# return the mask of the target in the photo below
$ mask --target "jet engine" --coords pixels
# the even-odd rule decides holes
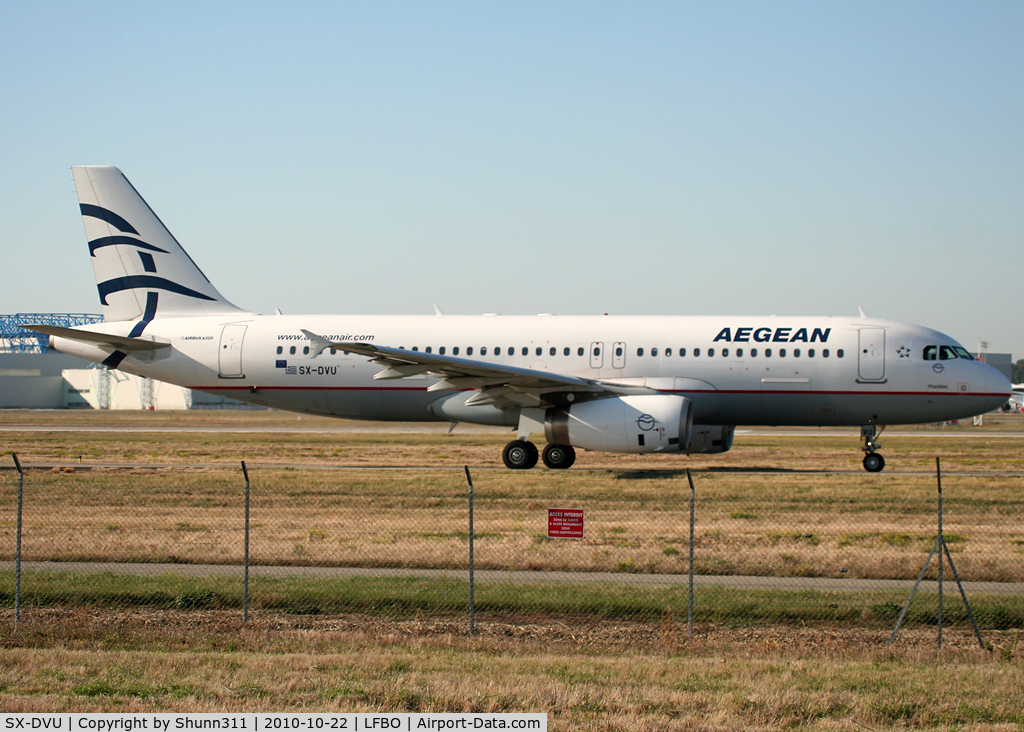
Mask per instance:
[[[728,451],[732,448],[735,431],[735,425],[694,425],[689,448],[685,452],[689,454],[702,454],[723,453]]]
[[[691,400],[677,395],[660,394],[613,397],[577,403],[568,407],[548,410],[545,420],[545,430],[547,441],[552,444],[579,447],[587,450],[624,453],[685,452],[690,448],[693,413]]]

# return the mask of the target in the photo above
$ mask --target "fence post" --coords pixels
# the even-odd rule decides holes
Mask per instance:
[[[245,481],[245,513],[244,546],[244,596],[243,623],[248,623],[249,607],[249,574],[250,552],[250,481],[245,461],[241,460],[241,465]]]
[[[474,570],[474,492],[472,480],[468,466],[463,466],[468,483],[469,495],[469,602],[470,624],[470,636],[476,635],[475,626],[475,593]]]
[[[693,639],[694,597],[694,555],[695,533],[695,488],[690,469],[686,469],[686,473],[690,488],[690,516],[689,539],[688,596],[688,639],[691,643]]]
[[[15,626],[17,626],[20,620],[21,592],[22,534],[23,494],[24,472],[16,453],[11,453],[18,473],[18,489],[16,535],[16,577],[15,600]]]
[[[938,554],[938,598],[937,621],[938,628],[937,645],[940,650],[943,645],[943,609],[944,587],[944,569],[942,545],[945,543],[943,529],[943,494],[942,490],[940,458],[936,455],[937,501],[938,510],[937,525],[937,542],[941,542]]]

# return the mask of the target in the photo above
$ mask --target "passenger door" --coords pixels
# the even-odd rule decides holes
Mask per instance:
[[[223,326],[218,349],[218,366],[220,378],[244,378],[241,359],[242,353],[242,345],[247,325],[230,324]]]
[[[858,371],[859,380],[876,382],[884,380],[885,374],[885,328],[861,328],[859,332]]]

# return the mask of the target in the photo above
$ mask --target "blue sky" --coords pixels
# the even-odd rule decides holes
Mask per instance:
[[[1024,357],[1021,260],[1024,217],[1024,4],[975,2],[480,3],[476,2],[256,3],[6,3],[0,13],[0,67],[2,163],[0,235],[6,254],[0,312],[100,311],[69,168],[73,164],[113,164],[122,169],[223,294],[240,306],[265,312],[430,313],[434,302],[448,313],[781,314],[868,314],[938,327],[974,350],[981,337],[995,350]]]

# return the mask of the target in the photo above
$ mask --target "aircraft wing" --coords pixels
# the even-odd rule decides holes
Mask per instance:
[[[558,405],[570,400],[565,397],[570,393],[584,392],[596,395],[652,394],[657,392],[651,388],[622,385],[574,376],[475,360],[374,345],[362,342],[332,342],[306,330],[301,330],[313,343],[312,354],[314,358],[328,348],[359,354],[384,367],[373,379],[397,379],[420,374],[427,374],[441,379],[426,390],[439,392],[475,389],[478,393],[466,401],[467,405],[494,405],[498,407]]]
[[[90,331],[38,324],[30,324],[18,327],[27,330],[67,339],[104,345],[126,352],[151,351],[162,348],[170,347],[170,343],[157,342],[150,340],[125,336],[120,336]]]

